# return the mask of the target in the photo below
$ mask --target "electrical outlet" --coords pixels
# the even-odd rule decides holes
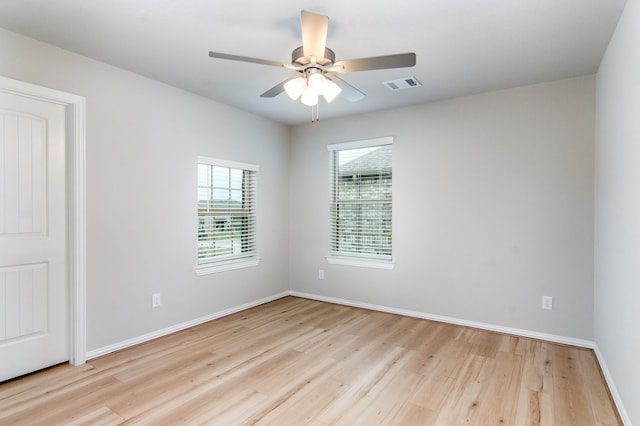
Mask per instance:
[[[541,308],[544,310],[552,310],[553,308],[553,298],[550,296],[542,296],[542,304]]]
[[[326,272],[322,269],[319,269],[318,274],[318,278],[322,280],[325,278],[325,274],[323,273]]]
[[[156,293],[152,294],[152,306],[153,308],[162,306],[161,305],[161,294],[159,293]]]

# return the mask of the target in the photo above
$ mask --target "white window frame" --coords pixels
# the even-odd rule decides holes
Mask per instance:
[[[204,275],[255,266],[259,264],[260,259],[258,255],[256,246],[255,251],[251,254],[243,257],[220,259],[211,258],[205,263],[200,263],[197,259],[195,269],[197,275]],[[239,169],[253,172],[257,174],[259,170],[259,165],[226,160],[201,156],[197,156],[197,165],[204,164],[212,166],[223,167],[231,169]],[[257,187],[254,195],[253,205],[257,206]],[[198,208],[196,204],[196,216],[199,224],[199,216],[197,210]],[[196,175],[196,188],[198,187],[197,174]],[[196,253],[199,251],[196,246]],[[256,177],[256,186],[257,184],[257,175]],[[254,207],[254,214],[255,212],[256,207]],[[257,232],[256,228],[253,232]]]
[[[328,263],[332,264],[383,269],[393,269],[395,265],[393,257],[393,242],[391,243],[392,253],[390,257],[381,258],[374,255],[345,253],[332,251],[331,243],[330,241],[329,253],[326,257]],[[331,205],[336,201],[332,199],[334,193],[333,168],[332,164],[334,151],[348,150],[352,149],[365,148],[387,145],[393,145],[393,137],[384,137],[379,138],[331,144],[327,146],[329,153],[330,186],[329,191],[330,196],[329,203],[330,212],[329,213],[330,225],[329,236],[333,238],[332,231],[334,218],[331,212]],[[392,194],[393,192],[393,177],[392,179]],[[393,226],[393,216],[392,218],[392,228]]]

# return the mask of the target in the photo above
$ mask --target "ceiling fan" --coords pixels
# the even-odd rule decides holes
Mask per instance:
[[[260,95],[265,98],[271,98],[285,92],[294,100],[300,98],[302,103],[309,106],[317,106],[319,96],[323,96],[327,102],[331,102],[340,92],[349,101],[354,102],[364,98],[365,94],[336,75],[349,72],[395,68],[411,67],[416,64],[416,53],[406,53],[374,57],[337,61],[335,53],[326,46],[329,17],[309,11],[301,10],[302,46],[293,50],[291,63],[286,63],[249,57],[228,54],[209,51],[209,57],[253,63],[287,68],[297,72],[296,76],[287,79]]]

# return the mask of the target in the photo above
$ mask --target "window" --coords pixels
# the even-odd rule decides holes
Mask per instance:
[[[197,254],[198,274],[202,274],[238,268],[257,264],[256,241],[256,191],[258,166],[202,157],[198,157],[198,197],[197,202],[198,220],[197,237],[198,245]]]
[[[335,263],[388,268],[392,267],[392,147],[393,139],[389,137],[371,140],[329,145],[330,161],[330,250],[329,262]]]

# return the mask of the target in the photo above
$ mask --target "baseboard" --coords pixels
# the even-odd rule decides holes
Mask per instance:
[[[622,421],[624,425],[632,425],[631,421],[625,409],[610,372],[607,366],[606,361],[596,342],[593,349],[610,392]]]
[[[593,349],[597,347],[593,341],[584,340],[525,330],[443,316],[367,303],[295,291],[287,291],[230,308],[153,332],[87,352],[86,358],[90,359],[145,342],[213,320],[285,297],[289,295],[309,299],[389,313],[475,328],[558,343]],[[596,351],[599,361],[603,361],[600,354]]]
[[[303,298],[327,302],[389,313],[441,322],[508,334],[575,346],[593,349],[596,344],[592,341],[525,330],[466,320],[414,311],[360,302],[294,291],[289,291],[290,295]]]
[[[251,308],[288,296],[291,293],[287,291],[233,307],[208,315],[189,321],[182,323],[140,336],[87,352],[86,357],[87,360],[101,356],[145,342],[164,336],[213,320]]]

